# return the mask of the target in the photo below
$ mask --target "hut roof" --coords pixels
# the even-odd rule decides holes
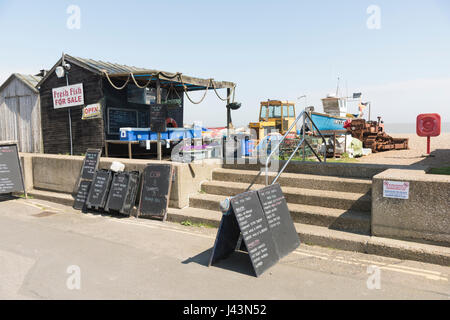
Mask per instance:
[[[181,87],[186,86],[188,91],[211,89],[222,89],[227,88],[231,89],[235,87],[235,84],[231,82],[221,81],[210,81],[213,79],[204,79],[187,76],[178,72],[176,73],[168,72],[152,69],[130,66],[114,63],[106,62],[90,59],[75,57],[65,54],[64,59],[66,62],[74,64],[98,74],[107,75],[111,79],[117,79],[119,83],[127,80],[132,73],[135,79],[140,85],[148,83],[150,81],[156,81],[158,75],[162,86],[170,86]],[[41,80],[38,85],[39,86],[47,79],[49,75],[55,71],[56,67],[60,66],[63,58],[61,58],[49,72]]]
[[[7,85],[8,86],[11,81],[16,78],[22,82],[34,92],[39,93],[38,89],[37,91],[37,86],[40,81],[43,77],[36,76],[17,73],[13,73],[0,87],[0,91],[4,89]]]

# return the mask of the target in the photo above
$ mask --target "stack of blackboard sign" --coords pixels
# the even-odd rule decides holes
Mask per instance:
[[[26,197],[26,191],[24,186],[24,182],[21,164],[18,151],[17,143],[11,142],[0,142],[0,194],[10,194],[18,192],[24,192]]]
[[[169,202],[169,197],[171,190],[173,171],[172,166],[168,164],[150,164],[144,170],[143,175],[139,209],[139,217],[145,217],[156,218],[165,221],[167,218],[167,214]]]
[[[138,207],[138,217],[154,218],[165,221],[167,217],[168,207],[172,181],[172,166],[168,164],[150,164],[145,168],[141,180],[141,175],[138,171],[124,172],[114,172],[110,170],[100,170],[98,169],[101,150],[88,150],[82,169],[78,185],[78,190],[75,199],[74,208],[78,210],[91,210],[101,212],[105,212],[130,216],[135,206],[140,186],[140,203]]]
[[[296,231],[279,183],[260,190],[245,193],[229,199],[229,204],[225,205],[224,212],[209,263],[210,266],[228,257],[237,250],[247,251],[255,274],[258,277],[279,261],[300,246],[300,240]]]
[[[117,213],[130,216],[135,204],[140,180],[140,176],[139,172],[120,172],[114,174],[105,207],[105,212]]]
[[[88,149],[82,167],[80,177],[78,181],[78,187],[77,192],[75,196],[74,208],[78,210],[85,210],[86,204],[95,175],[98,169],[101,154],[101,150],[95,149]]]

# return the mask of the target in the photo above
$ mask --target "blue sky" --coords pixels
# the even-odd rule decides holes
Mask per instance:
[[[189,75],[237,82],[236,98],[244,104],[242,109],[234,113],[235,124],[244,125],[257,119],[259,102],[268,99],[295,99],[304,94],[308,95],[308,103],[321,110],[320,98],[336,89],[337,77],[343,78],[342,86],[350,92],[363,92],[365,98],[373,103],[373,115],[381,115],[389,123],[406,122],[413,123],[419,113],[440,112],[445,122],[450,122],[450,6],[448,0],[412,1],[397,0],[381,1],[350,0],[332,1],[255,1],[251,0],[207,1],[140,1],[136,0],[120,1],[8,1],[0,0],[0,27],[3,32],[0,53],[0,82],[4,81],[12,72],[36,73],[42,68],[51,68],[63,51],[71,55],[175,72],[179,71]],[[226,107],[210,92],[205,102],[197,106],[186,104],[186,121],[202,120],[208,125],[225,125]],[[67,7],[73,4],[81,8],[81,30],[71,30],[66,27]],[[370,30],[366,23],[370,16],[366,11],[370,5],[377,5],[381,10],[381,30]],[[299,109],[305,106],[304,100],[299,103]]]

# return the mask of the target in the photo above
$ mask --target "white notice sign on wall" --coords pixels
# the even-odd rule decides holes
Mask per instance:
[[[387,181],[383,181],[383,195],[385,198],[402,199],[406,200],[409,199],[410,182]]]

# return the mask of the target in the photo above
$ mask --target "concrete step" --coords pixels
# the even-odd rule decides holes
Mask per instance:
[[[286,187],[282,187],[284,195],[288,203],[301,204],[324,207],[329,208],[360,211],[367,212],[371,212],[371,196],[368,194],[342,192],[323,190],[317,190],[298,188]],[[208,194],[228,196],[234,196],[247,191],[249,184],[245,183],[213,181],[203,183],[201,189],[201,190]],[[253,185],[251,190],[257,190],[265,187],[264,185]]]
[[[285,170],[285,173],[296,173],[318,175],[324,176],[347,177],[367,179],[372,179],[372,177],[388,169],[393,168],[404,169],[408,166],[390,165],[367,164],[363,163],[332,163],[306,162],[292,161]],[[262,168],[265,168],[265,164],[257,163],[247,164],[233,163],[226,163],[222,166],[227,169],[249,170],[258,171]],[[269,168],[269,171],[277,171],[285,165],[286,161],[280,161],[279,164],[272,169]]]
[[[390,239],[333,230],[324,227],[295,223],[295,227],[303,245],[314,245],[347,251],[351,251],[395,258],[405,260],[410,260],[441,265],[446,266],[450,265],[450,248],[446,247]],[[215,211],[192,208],[184,209],[169,209],[168,215],[168,219],[172,221],[182,221],[187,220],[207,223],[217,227],[220,223],[221,215],[219,211]]]
[[[370,234],[371,230],[371,217],[369,213],[350,210],[335,209],[313,206],[294,204],[288,204],[288,207],[294,222],[303,224],[320,226],[329,228],[329,229],[346,231],[364,234]]]
[[[180,223],[185,221],[189,221],[193,223],[201,223],[206,224],[212,227],[219,228],[220,224],[221,214],[219,210],[210,210],[195,208],[188,207],[183,209],[169,208],[167,217],[167,221],[171,222]]]
[[[28,196],[30,196],[36,199],[38,199],[52,202],[65,205],[72,206],[73,206],[74,202],[74,198],[71,194],[54,192],[34,189],[28,192]]]
[[[194,194],[196,195],[191,195],[189,199],[189,207],[199,209],[211,210],[213,211],[220,212],[220,202],[221,202],[227,198],[226,196],[207,194]]]
[[[294,204],[288,203],[288,207],[294,222],[325,227],[332,229],[353,232],[363,234],[370,234],[371,224],[370,214],[366,212],[353,211],[349,210],[335,209],[313,206]],[[220,211],[219,206],[221,201],[227,198],[225,196],[206,194],[198,194],[190,197],[190,207],[201,210],[205,210]]]
[[[295,187],[308,189],[323,190],[338,191],[360,193],[368,193],[371,191],[372,183],[372,179],[345,178],[329,176],[323,176],[307,174],[283,173],[277,181],[282,187]],[[266,180],[265,173],[261,173],[260,171],[238,170],[218,168],[213,173],[213,180],[219,181],[238,182],[243,183],[264,185]],[[277,174],[273,172],[269,172],[269,181],[271,184]]]

